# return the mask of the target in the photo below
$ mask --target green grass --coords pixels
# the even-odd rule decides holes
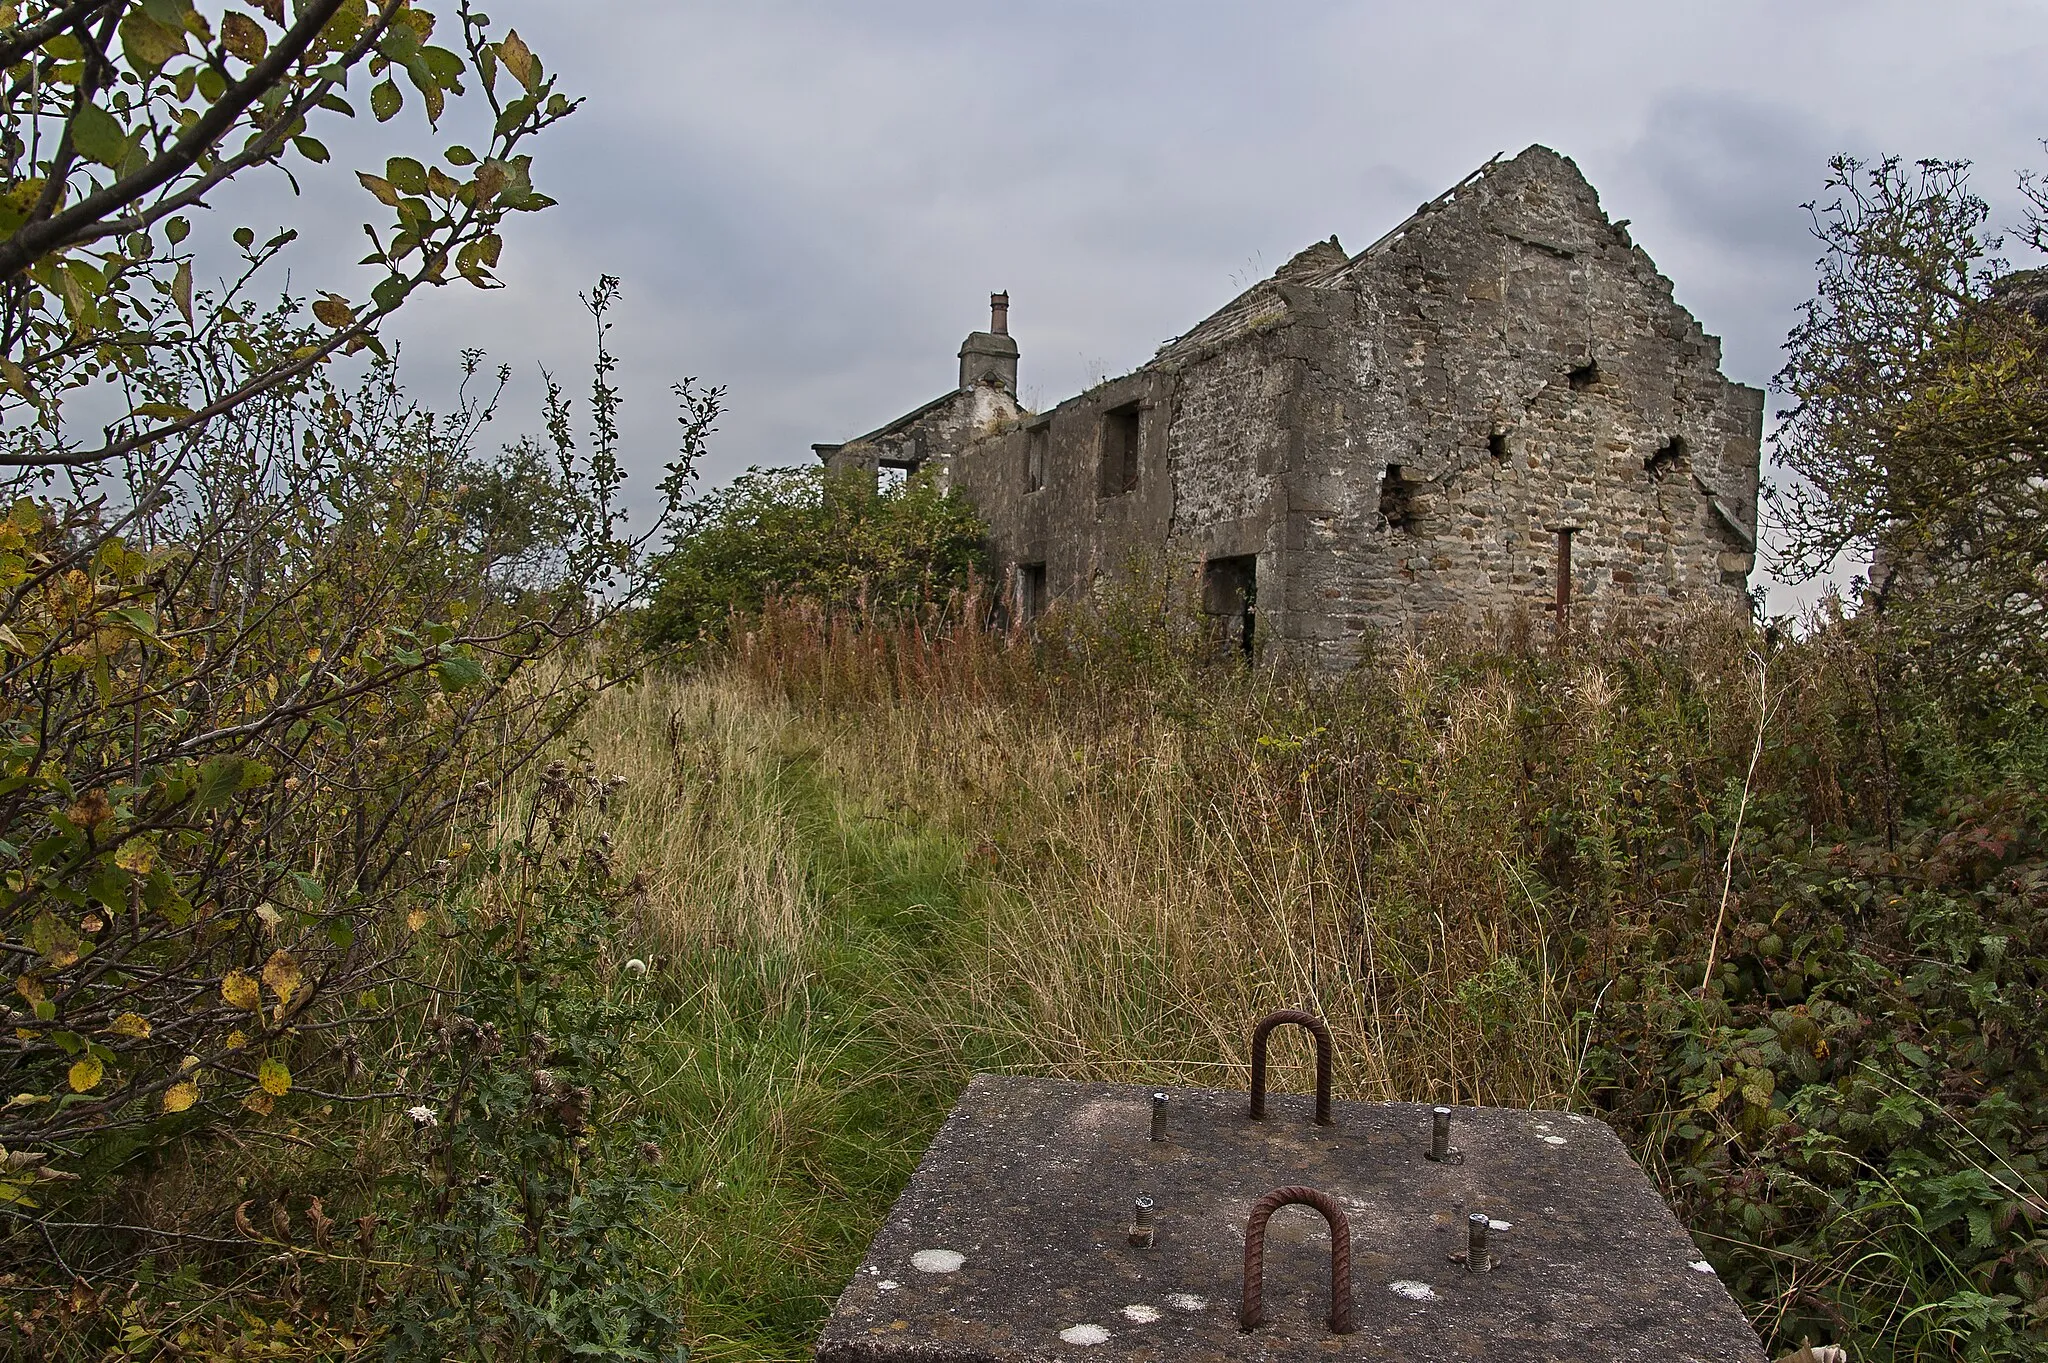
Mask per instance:
[[[818,914],[816,925],[795,947],[711,941],[660,963],[661,981],[673,1001],[637,1050],[650,1115],[672,1132],[670,1174],[680,1186],[676,1202],[659,1214],[690,1309],[689,1328],[697,1358],[799,1359],[808,1357],[817,1329],[964,1081],[968,1063],[922,1000],[942,997],[970,931],[966,900],[971,884],[962,845],[940,833],[869,815],[830,787],[813,754],[784,752],[763,763],[750,799],[773,809],[784,836],[779,850]]]

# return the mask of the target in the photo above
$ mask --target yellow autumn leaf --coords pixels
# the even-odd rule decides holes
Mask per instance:
[[[139,1014],[132,1012],[124,1012],[116,1017],[107,1028],[111,1034],[130,1039],[145,1039],[152,1033],[148,1020]]]
[[[291,1077],[289,1070],[284,1063],[273,1058],[264,1060],[259,1068],[258,1081],[262,1090],[273,1096],[283,1096],[290,1091]]]
[[[312,303],[312,310],[317,320],[331,329],[339,329],[348,326],[354,319],[353,310],[345,299],[330,293]]]
[[[225,1041],[226,1048],[231,1051],[239,1051],[246,1046],[248,1039],[245,1033],[239,1029],[235,1029],[230,1032]]]
[[[407,922],[409,930],[416,933],[424,927],[428,920],[428,913],[422,908],[415,907],[408,913]]]
[[[299,967],[291,955],[282,948],[273,953],[264,966],[262,973],[264,981],[278,997],[280,1004],[288,1004],[301,985],[302,977]]]
[[[234,969],[222,980],[220,991],[224,1000],[234,1007],[253,1010],[260,1006],[260,989],[255,979],[240,969]]]
[[[156,856],[156,846],[146,839],[129,839],[116,851],[115,862],[122,869],[136,875],[145,875],[153,869]]]
[[[82,1093],[90,1091],[100,1083],[104,1074],[102,1062],[93,1056],[87,1055],[71,1065],[68,1074],[68,1082],[74,1092]]]
[[[261,1089],[254,1089],[243,1096],[242,1105],[249,1110],[263,1116],[271,1115],[274,1108],[274,1097]]]
[[[197,1083],[188,1079],[174,1084],[164,1093],[162,1101],[163,1110],[167,1113],[180,1113],[195,1105],[200,1095]]]

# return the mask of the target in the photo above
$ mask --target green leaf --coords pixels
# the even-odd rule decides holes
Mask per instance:
[[[49,910],[45,909],[30,923],[24,937],[25,945],[56,967],[60,969],[75,962],[79,956],[79,939],[69,925],[57,919]]]
[[[402,93],[394,81],[387,78],[373,87],[370,97],[371,112],[379,122],[387,121],[396,115],[402,107],[403,99]]]
[[[119,35],[124,56],[135,71],[145,77],[151,76],[170,60],[186,51],[185,33],[180,29],[167,28],[138,8],[129,11],[119,24]]]
[[[236,228],[232,236],[237,245],[246,251],[252,247],[254,242],[254,230],[246,226]]]
[[[308,160],[317,164],[327,162],[331,157],[325,145],[316,139],[309,136],[301,136],[293,139],[293,146]]]
[[[207,809],[226,804],[242,786],[245,764],[242,758],[234,757],[221,757],[209,761],[200,769],[194,799],[194,806],[199,809]]]
[[[77,112],[70,125],[74,145],[80,153],[93,161],[111,168],[118,167],[128,154],[130,144],[126,132],[113,116],[96,104],[87,103]]]
[[[436,673],[444,691],[451,694],[483,680],[484,672],[480,663],[469,657],[455,656],[441,660],[436,666]]]
[[[401,193],[412,195],[423,195],[427,188],[427,173],[422,163],[410,157],[394,157],[387,160],[386,177]]]

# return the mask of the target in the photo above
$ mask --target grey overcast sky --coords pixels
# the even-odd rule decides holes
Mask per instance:
[[[796,0],[490,0],[587,105],[537,147],[536,181],[560,206],[511,225],[502,292],[450,288],[415,300],[398,323],[416,385],[441,390],[460,347],[479,344],[529,377],[538,363],[587,384],[588,331],[575,297],[601,271],[625,281],[617,329],[632,467],[644,488],[671,443],[667,382],[685,373],[730,387],[709,476],[809,460],[809,444],[854,435],[951,386],[960,337],[985,322],[987,293],[1008,289],[1026,399],[1044,405],[1129,368],[1307,243],[1336,233],[1354,251],[1490,156],[1540,142],[1572,156],[1709,330],[1723,337],[1730,376],[1766,385],[1817,254],[1800,204],[1819,193],[1831,152],[1969,158],[2002,223],[2017,220],[2016,172],[2048,166],[2048,4],[1965,0],[1769,0],[1399,4],[1378,0],[1016,0],[1003,4]],[[310,191],[319,214],[361,212],[341,187]],[[520,383],[506,418],[534,425],[535,384]]]

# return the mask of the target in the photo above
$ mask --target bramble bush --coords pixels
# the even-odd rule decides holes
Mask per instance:
[[[665,1153],[635,1110],[625,1051],[653,1017],[647,962],[625,956],[614,916],[636,887],[616,884],[605,846],[610,834],[584,829],[589,809],[601,815],[618,788],[559,758],[544,770],[522,825],[480,858],[475,882],[437,917],[450,951],[449,1005],[424,1033],[415,1075],[420,1101],[408,1108],[412,1145],[384,1200],[399,1231],[385,1246],[407,1265],[387,1283],[378,1321],[386,1360],[546,1360],[593,1356],[647,1363],[681,1360],[680,1307],[670,1286],[649,1269],[651,1214],[670,1191],[658,1173]]]

